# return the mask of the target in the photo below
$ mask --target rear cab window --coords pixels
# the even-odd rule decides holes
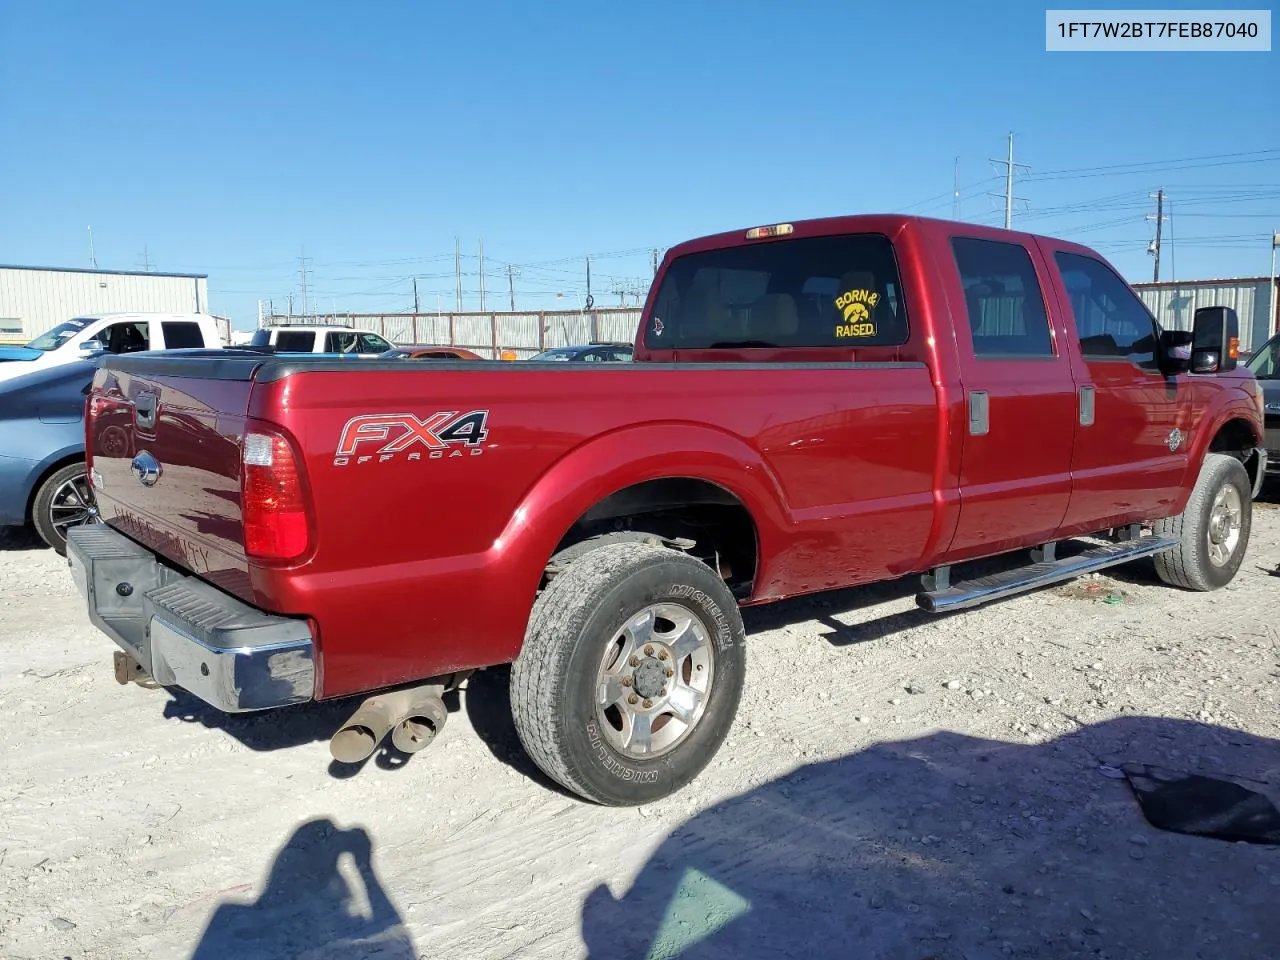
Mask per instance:
[[[827,348],[897,347],[908,342],[909,324],[900,296],[901,281],[891,240],[881,234],[852,234],[784,240],[690,253],[675,259],[666,270],[645,328],[645,343],[650,349]]]
[[[200,326],[196,322],[161,322],[161,330],[165,349],[199,348],[205,346]]]
[[[315,335],[313,331],[282,330],[277,333],[276,342],[276,349],[281,352],[313,352],[315,345]]]

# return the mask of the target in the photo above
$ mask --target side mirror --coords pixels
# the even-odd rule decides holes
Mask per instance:
[[[99,353],[103,351],[103,345],[101,341],[96,338],[91,338],[81,342],[79,348],[82,352],[91,353]]]
[[[1236,311],[1227,307],[1207,307],[1196,310],[1193,323],[1191,360],[1190,367],[1192,373],[1202,374],[1227,372],[1236,368],[1239,357],[1239,325]]]

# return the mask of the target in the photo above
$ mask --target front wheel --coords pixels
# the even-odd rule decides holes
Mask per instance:
[[[1207,454],[1185,510],[1178,516],[1157,521],[1152,527],[1156,535],[1176,537],[1180,542],[1177,548],[1155,557],[1156,572],[1163,582],[1189,590],[1208,591],[1223,588],[1234,578],[1244,558],[1251,530],[1252,486],[1244,466],[1232,456]]]
[[[523,649],[513,665],[510,684],[514,720],[522,744],[539,768],[562,786],[590,800],[610,806],[637,805],[661,799],[686,786],[705,768],[727,737],[741,697],[745,671],[744,631],[737,605],[724,582],[706,564],[675,550],[643,543],[613,543],[589,551],[554,578],[536,601]]]
[[[42,482],[32,501],[32,522],[41,539],[61,556],[66,554],[67,532],[71,527],[97,522],[97,513],[95,497],[87,475],[85,464],[81,462],[68,465],[56,471]]]

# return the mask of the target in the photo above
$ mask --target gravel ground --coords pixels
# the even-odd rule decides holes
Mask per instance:
[[[89,626],[62,562],[25,533],[0,539],[0,958],[476,958],[818,957],[971,960],[1002,957],[1273,958],[1280,955],[1280,848],[1201,839],[1155,830],[1142,818],[1129,787],[1106,769],[1131,761],[1252,780],[1273,797],[1280,782],[1280,579],[1280,488],[1256,505],[1253,541],[1241,575],[1225,592],[1195,596],[1156,585],[1148,563],[942,620],[915,611],[911,581],[750,611],[748,684],[732,738],[702,778],[679,796],[639,811],[592,808],[550,787],[522,754],[507,714],[504,672],[480,673],[457,699],[441,740],[408,761],[382,754],[354,773],[330,768],[326,740],[354,704],[310,706],[266,717],[221,718],[187,697],[113,682],[110,642]]]

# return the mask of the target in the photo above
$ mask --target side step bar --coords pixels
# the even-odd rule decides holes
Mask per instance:
[[[926,585],[937,585],[938,589],[928,589],[919,593],[916,598],[919,607],[931,613],[944,613],[965,609],[1034,590],[1137,559],[1165,552],[1177,546],[1178,540],[1166,537],[1147,536],[1094,548],[1076,556],[1035,562],[1008,572],[949,585],[937,582],[947,578],[934,576],[926,579]]]

